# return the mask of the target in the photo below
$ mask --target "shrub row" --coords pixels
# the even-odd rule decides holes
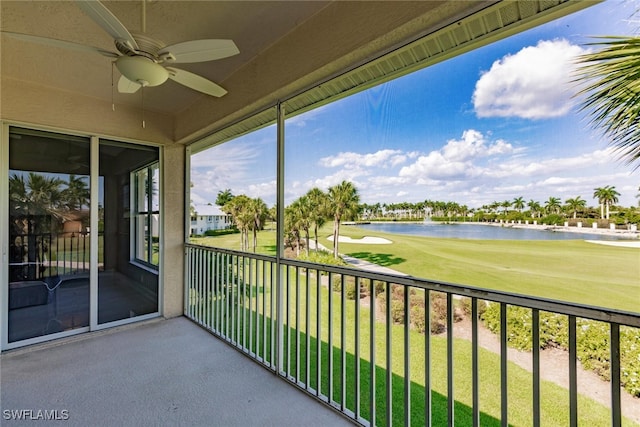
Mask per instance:
[[[577,356],[584,368],[593,371],[606,380],[610,380],[610,352],[609,348],[610,336],[609,324],[585,319],[576,319]],[[620,330],[621,384],[633,396],[640,397],[640,329],[622,326]],[[509,345],[517,349],[530,351],[532,347],[532,310],[523,307],[509,306],[507,310],[507,334]],[[568,350],[568,316],[546,312],[540,312],[540,348],[556,347]],[[500,333],[500,304],[490,304],[482,316],[484,322],[488,329],[495,333]]]
[[[576,319],[577,356],[583,367],[596,373],[605,380],[610,380],[610,331],[609,324],[585,319]],[[632,395],[640,398],[640,329],[621,326],[620,331],[621,385]],[[523,307],[507,306],[507,338],[510,346],[519,350],[532,351],[532,310]],[[569,344],[568,327],[568,316],[547,312],[540,312],[540,345],[542,349],[555,347],[568,351]],[[424,291],[410,287],[409,294],[409,309],[410,327],[423,334],[426,329]],[[430,329],[431,334],[439,334],[446,331],[447,319],[447,301],[444,293],[431,292]],[[500,304],[489,304],[484,301],[478,301],[478,315],[489,330],[496,334],[500,334]],[[404,295],[406,287],[399,285],[391,285],[391,301],[390,312],[393,323],[404,324],[405,317]],[[344,284],[346,298],[353,300],[357,297],[355,277],[349,276],[333,275],[331,287],[333,291],[340,292]],[[381,281],[374,281],[374,291],[379,313],[386,313],[387,303],[386,284]],[[471,298],[463,298],[454,302],[454,322],[461,321],[465,315],[471,316]],[[360,298],[370,296],[369,280],[362,280],[360,284]]]
[[[424,291],[412,287],[409,292],[409,310],[410,327],[415,329],[420,333],[425,333],[426,328]],[[439,334],[446,331],[447,317],[447,301],[444,293],[432,292],[430,298],[431,309],[430,330],[431,334]],[[405,287],[400,285],[391,285],[391,304],[390,311],[392,322],[396,324],[404,324],[405,310],[404,299]],[[345,297],[350,300],[354,300],[357,296],[356,282],[353,276],[333,275],[331,287],[334,292],[341,292],[342,286],[345,285]],[[377,304],[378,313],[386,313],[387,301],[385,281],[374,281],[374,291]],[[454,305],[453,318],[454,322],[458,322],[463,319],[466,311],[463,301]],[[369,281],[365,280],[360,282],[360,299],[371,295]],[[479,305],[479,312],[484,312],[484,306]],[[472,312],[468,301],[468,313]]]
[[[318,251],[309,251],[308,256],[305,251],[301,251],[301,252],[297,259],[301,260],[320,264],[340,266],[347,266],[348,264],[343,259],[339,257],[335,259],[332,253],[327,251],[320,250]]]
[[[233,228],[210,230],[206,230],[204,234],[205,236],[210,237],[220,236],[224,235],[233,234],[237,234],[241,232],[235,227]]]

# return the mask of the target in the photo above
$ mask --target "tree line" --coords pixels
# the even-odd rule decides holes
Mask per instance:
[[[361,208],[358,191],[352,183],[347,181],[341,183],[331,187],[326,192],[316,187],[311,189],[304,195],[295,200],[285,208],[284,214],[285,220],[284,228],[285,244],[295,250],[298,255],[302,247],[309,253],[312,229],[315,239],[314,246],[317,252],[319,247],[318,240],[318,230],[329,220],[333,220],[333,257],[338,258],[339,234],[341,221],[358,219]],[[216,205],[220,206],[222,211],[231,216],[233,223],[241,233],[241,250],[249,250],[248,234],[253,233],[253,252],[257,249],[257,232],[262,229],[267,220],[276,220],[276,207],[269,209],[261,198],[252,199],[245,195],[234,196],[229,189],[218,192]]]
[[[308,255],[311,245],[311,235],[314,235],[314,248],[318,249],[318,229],[329,221],[333,221],[333,257],[338,257],[340,225],[344,220],[421,220],[429,217],[434,219],[455,220],[459,218],[477,221],[490,221],[498,219],[510,219],[541,218],[545,215],[554,215],[558,217],[592,217],[597,215],[597,209],[587,207],[587,201],[580,196],[569,198],[564,201],[557,197],[549,197],[544,203],[533,200],[526,201],[522,195],[511,200],[495,201],[477,208],[470,208],[466,205],[448,201],[439,201],[427,200],[419,202],[377,203],[373,204],[361,203],[357,188],[350,182],[344,181],[324,191],[315,187],[285,207],[284,216],[285,220],[284,229],[285,245],[295,250],[298,255],[303,247]],[[241,249],[256,251],[258,231],[263,229],[267,221],[277,221],[276,207],[269,208],[261,198],[251,198],[245,195],[234,196],[229,188],[218,192],[215,204],[220,206],[222,211],[231,216],[233,225],[241,232]],[[599,203],[600,219],[609,219],[613,208],[619,200],[620,193],[612,186],[594,188],[593,198]],[[627,219],[640,220],[640,216],[631,208],[631,212]],[[625,209],[616,206],[619,212]]]
[[[472,217],[478,220],[502,218],[506,219],[507,215],[515,213],[521,217],[540,218],[544,215],[572,216],[575,220],[579,215],[586,216],[592,216],[594,208],[587,207],[587,201],[580,196],[568,198],[563,202],[560,198],[553,196],[542,202],[531,199],[527,202],[523,196],[518,196],[511,200],[497,201],[483,205],[479,208],[471,208],[466,205],[455,202],[426,200],[414,203],[408,202],[363,204],[361,210],[363,219],[390,219],[394,220],[403,219],[418,219],[430,217],[440,219],[463,217]],[[620,193],[612,186],[594,188],[593,198],[598,202],[600,213],[600,219],[609,219],[614,205],[619,212],[625,209],[615,205],[619,200]],[[640,197],[640,187],[638,193],[636,197]]]

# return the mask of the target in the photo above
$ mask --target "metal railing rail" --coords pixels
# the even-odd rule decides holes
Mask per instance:
[[[89,252],[90,236],[88,232],[45,233],[11,234],[9,271],[10,281],[36,280],[51,276],[57,276],[89,272]]]
[[[640,328],[639,314],[410,277],[384,274],[347,267],[331,266],[281,258],[279,265],[275,257],[196,245],[186,243],[185,315],[228,343],[310,394],[363,425],[431,425],[436,422],[432,409],[436,403],[432,391],[434,351],[431,329],[434,297],[444,294],[446,303],[446,424],[453,425],[457,414],[455,369],[454,321],[457,299],[469,297],[471,314],[471,424],[478,427],[481,419],[480,385],[479,302],[499,303],[500,319],[499,389],[500,397],[500,425],[509,424],[508,347],[508,306],[524,307],[531,310],[532,333],[531,408],[533,426],[541,424],[540,312],[549,312],[566,316],[568,320],[569,375],[568,406],[570,425],[577,425],[579,418],[577,371],[577,319],[588,319],[610,324],[611,426],[621,426],[620,327]],[[424,357],[423,374],[416,384],[416,374],[419,370],[411,357],[414,346],[423,346]],[[423,318],[424,338],[417,339],[411,332],[412,322]],[[283,300],[281,330],[279,334],[276,305],[279,297]],[[415,402],[416,388],[424,388],[424,401]],[[410,304],[410,297],[419,299],[418,310]],[[282,348],[282,363],[278,364],[278,348]],[[277,269],[281,269],[281,283],[277,283]],[[377,309],[378,304],[384,304],[384,312]],[[401,334],[392,333],[399,327],[403,330]],[[414,406],[425,408],[419,414]],[[368,316],[362,316],[364,310],[370,311]]]

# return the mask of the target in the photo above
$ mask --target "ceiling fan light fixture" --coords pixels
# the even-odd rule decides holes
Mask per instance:
[[[165,68],[149,59],[144,57],[138,56],[131,57],[127,56],[122,56],[117,59],[115,64],[121,74],[131,81],[136,82],[144,86],[157,86],[165,82],[169,77],[169,73]]]

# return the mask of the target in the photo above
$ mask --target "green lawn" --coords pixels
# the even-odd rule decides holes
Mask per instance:
[[[372,245],[340,243],[340,251],[348,255],[373,261],[377,259],[388,259],[388,267],[414,276],[523,294],[637,312],[640,299],[640,249],[617,247],[588,243],[582,240],[552,241],[523,241],[440,239],[392,234],[376,233],[375,235],[394,241],[389,245]],[[353,227],[342,227],[341,234],[355,238],[370,234]],[[331,243],[324,239],[323,244]]]
[[[321,385],[322,393],[328,395],[330,376],[328,366],[330,350],[333,355],[333,400],[341,403],[340,389],[342,378],[341,366],[342,346],[340,331],[343,324],[341,294],[334,292],[330,295],[326,286],[320,286],[320,325],[317,319],[318,284],[312,273],[309,282],[309,324],[306,320],[307,279],[305,273],[297,277],[292,267],[289,274],[288,309],[283,310],[285,326],[284,348],[291,358],[284,361],[284,368],[289,375],[304,381],[307,375],[306,340],[309,333],[310,386],[317,390],[317,327],[320,326]],[[371,311],[366,307],[360,307],[360,314],[356,316],[356,302],[347,300],[344,306],[344,322],[346,337],[344,344],[345,364],[346,407],[355,411],[355,388],[359,384],[361,392],[361,415],[369,418],[368,410],[370,379],[370,343]],[[480,348],[480,397],[482,425],[500,425],[500,356]],[[471,342],[455,339],[454,344],[454,390],[457,426],[471,425]],[[531,410],[532,374],[509,362],[508,369],[508,414],[510,426],[530,425]],[[445,425],[447,416],[446,337],[431,336],[431,377],[433,425]],[[424,413],[425,377],[425,335],[409,330],[412,425],[422,425],[421,420]],[[404,408],[404,328],[394,324],[391,328],[391,346],[393,425],[402,425]],[[568,425],[569,401],[567,390],[547,381],[542,381],[542,425]],[[376,365],[376,394],[377,424],[385,426],[386,382],[385,323],[379,320],[374,321]],[[237,316],[242,319],[253,319],[253,348],[255,352],[256,330],[262,332],[263,312],[268,322],[272,298],[271,288],[254,287],[254,283],[264,283],[260,274],[245,278],[253,285],[244,304],[246,312],[251,307],[252,315]],[[610,417],[608,409],[581,395],[579,401],[580,425],[608,425]],[[356,382],[356,359],[355,332],[356,328],[360,334],[359,358],[360,362],[360,380]],[[332,326],[328,322],[328,303],[330,297],[333,305]],[[233,337],[248,346],[249,338],[242,334]],[[299,351],[299,369],[296,369],[296,355]],[[300,311],[296,313],[297,297],[300,301]],[[248,323],[243,322],[239,329],[248,328]],[[624,419],[623,425],[636,425]],[[330,347],[329,332],[333,333]],[[267,360],[270,351],[267,345]],[[266,334],[270,337],[270,326]],[[286,305],[287,295],[283,297]],[[257,351],[263,357],[262,350]]]
[[[376,263],[416,277],[493,289],[522,294],[637,312],[640,299],[640,249],[617,247],[588,243],[581,240],[551,241],[521,241],[442,239],[383,233],[374,233],[351,226],[341,226],[341,234],[355,238],[371,235],[387,238],[394,243],[387,245],[374,245],[347,243],[340,243],[340,252]],[[191,239],[193,243],[235,249],[239,249],[240,234]],[[259,232],[257,252],[275,255],[275,231]],[[319,233],[321,244],[330,248],[332,243],[325,238],[331,234],[331,224],[327,224]]]

